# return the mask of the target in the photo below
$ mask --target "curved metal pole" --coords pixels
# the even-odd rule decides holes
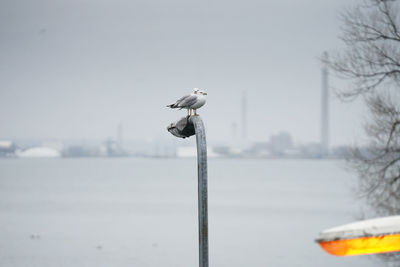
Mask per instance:
[[[208,246],[208,204],[207,181],[207,150],[205,130],[203,122],[199,116],[191,116],[190,119],[194,125],[196,136],[197,150],[198,172],[198,203],[199,225],[199,267],[209,267]]]

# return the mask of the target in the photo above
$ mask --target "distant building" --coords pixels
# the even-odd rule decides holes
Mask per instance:
[[[244,151],[243,152],[243,156],[271,158],[280,157],[300,157],[300,152],[294,148],[292,138],[290,134],[286,132],[281,132],[271,136],[268,142],[260,142],[256,143],[250,148]]]
[[[242,155],[245,157],[260,157],[265,158],[265,157],[269,158],[272,157],[270,150],[269,142],[256,142],[249,148],[244,151],[243,151]]]
[[[321,144],[319,143],[310,143],[308,144],[302,145],[300,148],[300,150],[304,158],[320,158],[324,157],[323,153],[322,152]]]
[[[188,158],[197,157],[197,148],[194,146],[187,146],[185,147],[178,147],[176,151],[176,156],[180,158]],[[213,149],[209,147],[207,147],[207,156],[210,157],[218,157],[219,155],[213,151]]]
[[[52,148],[46,147],[33,147],[17,153],[17,156],[21,158],[56,158],[61,156],[61,153],[57,150]]]
[[[17,147],[14,142],[10,141],[0,141],[0,157],[11,157],[15,156],[15,154]]]
[[[272,155],[280,156],[284,156],[285,155],[287,151],[291,150],[293,147],[293,143],[292,138],[290,134],[286,132],[280,132],[279,134],[273,135],[270,137],[269,146],[270,151]]]
[[[102,147],[94,146],[72,145],[64,149],[62,153],[63,157],[95,157],[106,156],[107,154],[104,148],[103,150]]]
[[[212,151],[216,154],[220,156],[227,157],[236,157],[241,156],[242,150],[238,148],[227,146],[220,145],[218,146],[213,146]]]
[[[337,146],[332,148],[331,151],[331,155],[336,158],[348,158],[352,155],[352,151],[351,147],[342,145],[343,146]]]
[[[108,139],[108,140],[104,142],[105,147],[107,152],[107,156],[112,157],[116,157],[127,156],[127,154],[122,148],[119,141],[115,141],[111,139]]]

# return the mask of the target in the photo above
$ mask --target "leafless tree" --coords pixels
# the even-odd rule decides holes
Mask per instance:
[[[400,214],[400,16],[400,0],[365,0],[364,2],[343,12],[341,16],[343,23],[341,38],[344,42],[346,49],[321,60],[336,74],[340,77],[349,80],[348,87],[340,90],[336,90],[337,95],[344,101],[350,101],[360,96],[364,100],[370,112],[370,116],[365,126],[369,142],[368,146],[354,148],[353,154],[349,161],[351,167],[359,173],[359,191],[366,199],[368,204],[372,207],[376,214],[383,215],[389,215]],[[400,257],[396,254],[385,258],[398,261]]]
[[[341,39],[345,42],[346,50],[335,55],[330,59],[324,59],[331,69],[342,78],[349,79],[351,86],[337,93],[344,100],[350,100],[360,95],[365,95],[372,92],[376,92],[379,88],[386,87],[400,87],[400,23],[399,18],[400,12],[398,0],[366,0],[363,4],[349,9],[342,13],[341,17],[343,22]]]
[[[363,149],[356,147],[353,151],[353,156],[349,159],[352,167],[358,172],[360,179],[359,190],[367,199],[368,204],[373,207],[376,213],[380,215],[389,215],[400,214],[400,115],[400,108],[399,103],[395,103],[390,95],[380,96],[382,95],[367,98],[367,104],[372,115],[370,121],[365,128],[370,141],[369,146]]]

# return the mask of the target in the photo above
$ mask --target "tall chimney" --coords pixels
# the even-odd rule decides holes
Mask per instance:
[[[123,145],[123,125],[121,121],[118,125],[117,130],[117,142],[120,149],[122,149]]]
[[[321,104],[321,141],[322,151],[324,155],[328,154],[329,152],[329,89],[328,78],[329,74],[327,66],[325,64],[322,68],[322,81]],[[328,53],[324,51],[323,56],[324,59],[328,59]]]
[[[246,92],[244,91],[242,95],[242,138],[244,141],[247,137],[247,103]]]

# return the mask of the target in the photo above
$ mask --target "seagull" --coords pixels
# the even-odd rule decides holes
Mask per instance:
[[[198,117],[197,110],[197,109],[203,106],[206,102],[206,97],[207,93],[198,89],[199,88],[195,88],[193,92],[189,95],[186,95],[177,100],[175,103],[167,106],[173,109],[177,108],[181,109],[185,108],[188,112],[188,116],[192,116],[192,110],[194,110],[194,115]]]

